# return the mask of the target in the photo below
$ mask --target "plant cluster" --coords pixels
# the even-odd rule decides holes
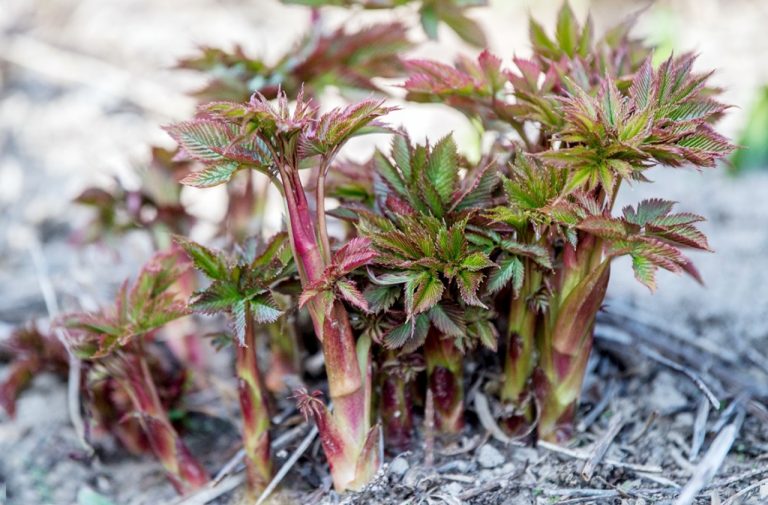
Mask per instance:
[[[228,184],[231,210],[216,239],[222,251],[184,239],[193,223],[179,205],[177,189],[163,199],[147,191],[132,195],[90,191],[79,199],[99,207],[99,227],[115,229],[115,215],[135,199],[153,212],[119,212],[131,216],[128,226],[161,226],[173,233],[175,246],[152,259],[131,287],[124,285],[112,309],[64,317],[72,349],[88,363],[91,374],[105,373],[128,399],[142,432],[176,487],[182,492],[199,486],[208,479],[169,421],[155,378],[164,372],[148,358],[147,347],[168,322],[191,313],[228,315],[234,347],[249,489],[256,494],[271,480],[270,398],[297,382],[293,395],[301,413],[317,425],[336,491],[361,489],[379,469],[384,451],[406,449],[416,436],[416,416],[431,415],[438,432],[450,435],[463,430],[467,362],[475,362],[494,376],[483,386],[495,395],[499,424],[512,435],[558,441],[569,438],[592,345],[595,319],[605,297],[613,259],[628,255],[637,279],[654,291],[658,269],[700,277],[683,250],[709,250],[705,236],[695,227],[702,217],[673,209],[675,203],[653,198],[616,211],[616,197],[623,185],[648,182],[647,170],[658,165],[712,167],[734,147],[711,127],[726,109],[687,53],[652,66],[651,49],[631,36],[632,21],[596,37],[590,20],[580,24],[566,2],[559,13],[553,37],[537,21],[530,20],[531,57],[515,57],[508,65],[486,49],[475,58],[462,57],[454,64],[401,58],[412,45],[401,23],[324,33],[315,9],[310,31],[293,52],[271,65],[235,52],[208,48],[180,65],[212,75],[195,117],[166,127],[179,146],[174,158],[155,165],[187,185],[203,188]],[[322,111],[319,105],[326,87],[385,93],[376,77],[400,78],[406,102],[438,103],[464,113],[482,134],[485,148],[477,160],[462,155],[452,136],[418,142],[382,120],[392,109],[381,96]],[[425,33],[434,38],[438,22],[444,22],[470,44],[485,45],[483,32],[463,11],[483,3],[440,0],[293,1],[288,3],[386,8],[417,2]],[[254,195],[254,181],[277,187],[285,216],[285,230],[267,240],[259,226],[265,195]],[[349,139],[371,133],[390,135],[390,146],[361,164],[338,158]],[[327,386],[312,392],[301,354],[316,347],[323,353]],[[185,304],[182,294],[199,282],[188,274],[182,250],[203,280]],[[268,347],[272,365],[265,375],[256,350]]]

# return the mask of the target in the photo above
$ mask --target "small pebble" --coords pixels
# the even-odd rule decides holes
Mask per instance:
[[[478,463],[485,468],[494,468],[504,463],[505,459],[504,457],[496,448],[489,444],[485,444],[480,448],[478,456]]]
[[[408,470],[410,466],[406,459],[401,457],[397,457],[390,463],[389,468],[390,472],[398,476],[402,477]]]
[[[456,482],[451,482],[443,487],[443,491],[444,491],[450,495],[455,496],[459,495],[464,491],[463,486]]]

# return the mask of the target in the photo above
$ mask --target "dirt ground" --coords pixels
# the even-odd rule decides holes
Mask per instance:
[[[721,171],[657,170],[650,173],[655,184],[630,187],[620,197],[627,204],[653,195],[679,201],[681,209],[708,217],[704,229],[715,252],[693,256],[707,285],[661,274],[658,293],[652,295],[634,281],[628,263],[616,262],[584,393],[578,433],[567,449],[540,445],[534,449],[505,439],[486,423],[484,390],[471,386],[468,398],[469,429],[458,440],[438,441],[433,466],[426,466],[422,449],[391,458],[375,482],[360,494],[335,496],[317,442],[285,402],[278,431],[277,467],[289,459],[305,439],[309,445],[289,473],[274,503],[619,504],[675,503],[690,482],[703,482],[690,504],[768,503],[768,244],[768,171],[732,178]],[[149,253],[150,244],[137,233],[119,243],[120,254],[100,246],[73,249],[70,234],[87,220],[87,213],[70,205],[71,200],[87,184],[108,184],[113,175],[135,185],[134,168],[148,159],[147,143],[170,143],[158,126],[189,115],[195,102],[183,94],[201,84],[199,77],[171,69],[175,60],[202,44],[226,46],[239,42],[250,52],[273,57],[300,34],[307,12],[265,0],[33,0],[4,0],[0,12],[0,339],[25,319],[47,315],[39,280],[48,278],[62,308],[96,308]],[[44,375],[21,400],[14,421],[0,415],[0,503],[27,505],[94,505],[93,490],[117,505],[180,504],[154,461],[129,457],[113,447],[104,447],[97,458],[87,458],[67,417],[66,383]],[[726,88],[724,100],[738,106],[723,124],[724,133],[734,136],[740,129],[757,85],[768,82],[768,66],[764,62],[768,5],[760,0],[657,2],[638,30],[701,53],[701,66],[718,68],[717,82]],[[236,402],[225,394],[212,403],[203,395],[190,399],[189,444],[212,472],[217,472],[238,450]],[[494,1],[492,11],[477,11],[496,50],[505,57],[526,52],[525,12],[551,20],[559,1]],[[416,105],[392,118],[418,136],[436,137],[454,128],[460,138],[470,131],[456,116]],[[633,11],[640,2],[593,1],[598,27]],[[211,218],[223,211],[222,193],[187,191],[184,197]],[[217,391],[233,391],[224,355],[211,360]],[[419,53],[445,60],[460,46],[446,33],[444,45],[427,44]],[[615,437],[589,479],[584,477],[585,465],[611,434]],[[222,480],[219,489],[233,487],[242,479],[237,467]],[[219,495],[212,503],[237,503],[238,490]],[[481,371],[469,371],[470,386],[479,382]],[[710,405],[705,390],[723,405],[719,410]],[[357,12],[352,23],[369,20]],[[587,2],[573,2],[584,13]],[[194,497],[183,503],[206,503]],[[344,16],[335,12],[330,25]]]

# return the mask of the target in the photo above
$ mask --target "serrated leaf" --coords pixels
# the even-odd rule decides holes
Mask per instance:
[[[433,185],[443,204],[448,205],[454,192],[456,183],[458,179],[457,152],[456,146],[451,135],[447,135],[438,141],[432,150],[430,154],[426,169],[426,174],[428,179]]]
[[[417,314],[427,310],[436,304],[441,298],[445,289],[443,283],[434,275],[428,272],[422,272],[419,276],[408,282],[405,287],[405,291],[406,309],[409,315]]]
[[[232,306],[231,310],[232,312],[233,327],[236,339],[241,346],[245,346],[245,334],[247,321],[248,305],[248,300],[240,300]]]
[[[364,295],[359,290],[353,282],[344,280],[340,280],[335,283],[335,288],[344,300],[366,313],[370,311],[368,303]]]
[[[489,321],[484,320],[482,321],[477,321],[471,325],[471,331],[476,338],[480,340],[481,344],[493,352],[497,351],[498,345],[498,334],[493,324]]]
[[[195,268],[203,272],[209,278],[213,280],[224,280],[227,276],[227,267],[225,259],[219,254],[205,247],[200,244],[180,236],[174,236],[174,241],[181,246],[193,262]]]
[[[480,252],[476,252],[467,256],[460,262],[460,268],[475,272],[495,265],[484,253]]]
[[[201,170],[187,175],[180,183],[190,186],[202,188],[212,187],[229,182],[240,167],[239,163],[232,161],[224,161],[212,164],[205,167]]]
[[[556,34],[557,41],[561,49],[570,57],[574,57],[578,44],[578,33],[579,27],[569,3],[566,1],[562,5],[558,15]]]
[[[499,261],[499,268],[490,273],[487,287],[489,294],[495,294],[511,282],[512,282],[513,290],[516,295],[520,292],[524,279],[525,272],[524,265],[517,257],[506,257]]]
[[[283,313],[280,309],[276,307],[274,301],[270,295],[261,295],[255,297],[250,300],[250,308],[253,314],[254,321],[259,324],[265,324],[275,322]]]
[[[363,293],[371,311],[375,313],[386,311],[396,302],[400,295],[401,289],[389,286],[379,286],[371,284],[367,287]]]
[[[216,280],[207,289],[197,294],[189,307],[194,311],[210,314],[229,310],[233,306],[244,299],[237,286],[229,282]]]
[[[178,123],[165,127],[166,131],[180,144],[184,151],[196,159],[203,161],[219,161],[227,159],[221,153],[230,145],[233,134],[233,130],[227,125],[221,122],[204,120],[197,120]]]
[[[641,201],[637,206],[636,210],[630,206],[624,207],[622,211],[625,219],[631,223],[643,226],[649,223],[664,217],[670,213],[673,207],[675,202],[655,198]]]
[[[461,271],[457,274],[456,279],[462,300],[469,305],[475,306],[483,308],[487,308],[480,300],[478,297],[478,289],[484,277],[482,273],[478,272]]]
[[[634,255],[632,257],[632,265],[635,277],[639,281],[646,286],[653,292],[656,288],[655,274],[657,267],[648,259],[642,256]]]
[[[461,337],[465,336],[467,331],[466,322],[459,307],[442,303],[438,303],[429,310],[428,315],[433,325],[445,335],[456,337]]]

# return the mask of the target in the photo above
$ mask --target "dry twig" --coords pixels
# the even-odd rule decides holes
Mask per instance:
[[[742,410],[735,420],[724,428],[715,439],[709,449],[695,469],[694,474],[685,486],[674,503],[674,505],[689,505],[693,503],[696,497],[711,481],[718,471],[730,450],[740,430],[744,415]]]
[[[567,448],[545,441],[538,441],[537,446],[553,452],[567,456],[575,459],[586,460],[590,459],[590,454],[580,451]],[[645,473],[662,473],[663,469],[658,466],[644,465],[628,463],[606,458],[602,463],[610,466]]]
[[[623,427],[624,423],[622,416],[618,414],[611,418],[610,422],[606,430],[596,442],[589,458],[584,465],[581,474],[583,480],[589,482],[592,478],[596,469],[600,464],[610,446]]]

